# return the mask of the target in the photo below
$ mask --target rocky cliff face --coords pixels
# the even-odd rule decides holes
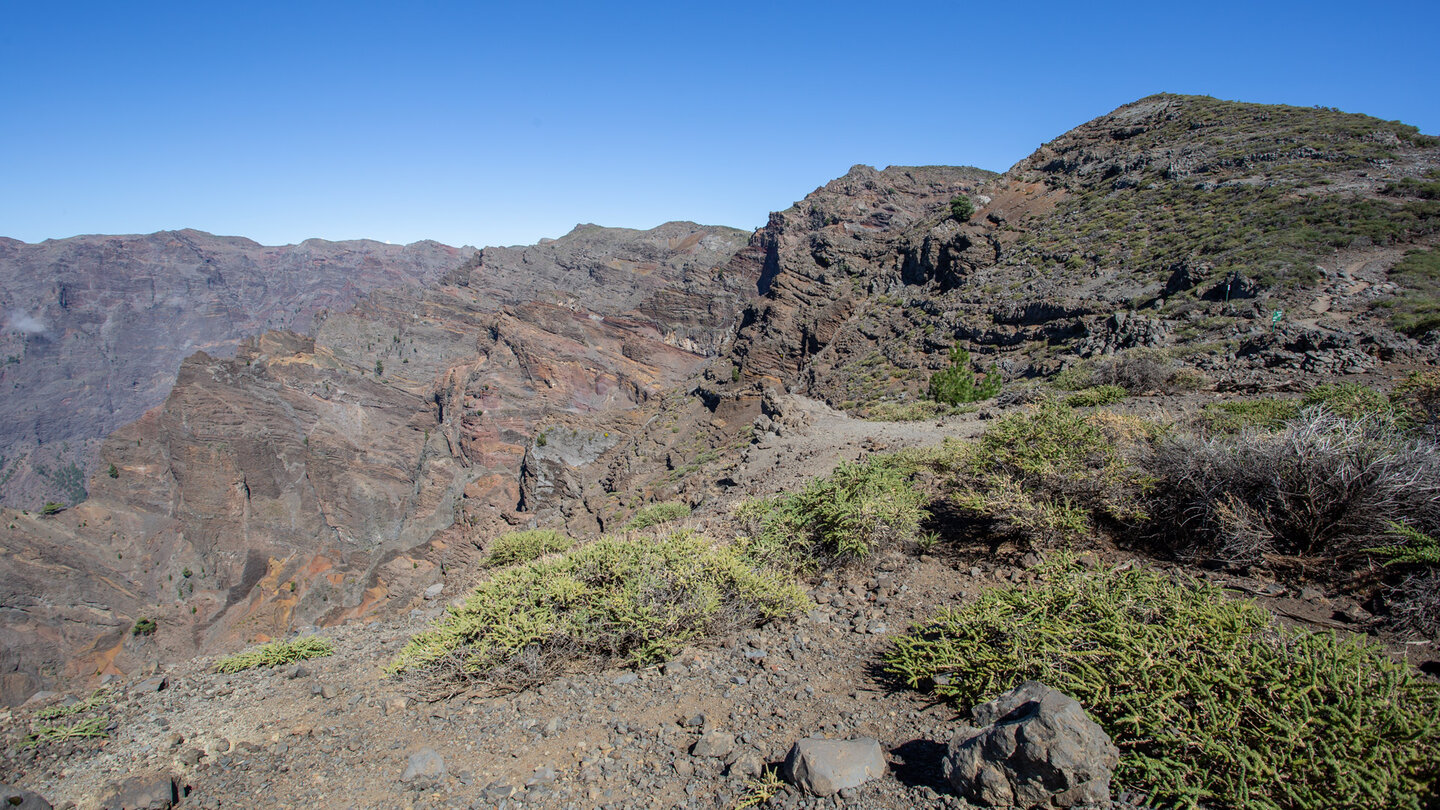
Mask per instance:
[[[463,564],[494,531],[544,515],[595,527],[599,518],[573,495],[583,487],[572,471],[644,425],[648,402],[690,375],[722,344],[757,280],[719,269],[746,240],[743,232],[673,222],[647,232],[585,226],[558,240],[526,249],[486,249],[433,285],[374,292],[345,313],[319,313],[312,338],[281,329],[244,342],[232,359],[198,352],[186,360],[165,403],[106,439],[86,502],[51,517],[6,510],[0,560],[4,696],[11,703],[51,678],[113,670],[128,672],[197,651],[408,606],[447,569]],[[156,643],[138,644],[127,632],[140,615],[158,620]]]
[[[774,218],[756,239],[766,247],[764,297],[747,312],[733,349],[747,380],[781,380],[794,389],[862,413],[883,402],[917,398],[956,340],[1013,379],[1044,376],[1081,358],[1140,347],[1154,349],[1232,385],[1254,385],[1273,368],[1330,374],[1366,372],[1388,363],[1434,363],[1437,339],[1422,326],[1403,332],[1391,314],[1435,294],[1412,274],[1393,278],[1391,271],[1408,250],[1429,250],[1440,227],[1440,203],[1434,202],[1440,140],[1399,123],[1328,110],[1233,103],[1202,97],[1159,95],[1118,109],[1057,138],[1001,176],[928,169],[930,178],[948,178],[927,193],[911,184],[901,215],[870,232],[858,218],[875,207],[875,186],[889,188],[885,176],[858,170]],[[969,194],[977,211],[958,222],[945,204],[950,194]]]
[[[82,499],[99,440],[165,399],[183,358],[197,351],[229,357],[240,338],[274,327],[307,332],[318,312],[344,310],[372,289],[425,285],[472,257],[473,248],[453,248],[427,241],[404,246],[368,241],[328,242],[320,239],[282,247],[263,246],[249,240],[188,230],[137,236],[84,236],[33,244],[0,238],[0,391],[0,503],[34,509],[47,500],[73,505]]]

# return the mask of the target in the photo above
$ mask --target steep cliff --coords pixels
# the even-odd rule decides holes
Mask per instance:
[[[182,359],[199,350],[218,356],[231,356],[239,339],[275,327],[307,332],[316,313],[345,309],[371,290],[427,284],[470,258],[476,251],[426,241],[404,246],[368,241],[330,242],[318,239],[281,247],[263,246],[247,239],[183,230],[136,236],[82,236],[33,244],[0,238],[0,391],[0,503],[34,509],[46,501],[72,504],[82,500],[100,439],[161,402],[169,391]]]

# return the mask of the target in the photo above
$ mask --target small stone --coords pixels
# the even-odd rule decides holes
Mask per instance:
[[[409,707],[409,698],[402,696],[397,697],[391,697],[386,699],[384,705],[384,713],[387,716],[403,712]]]
[[[527,788],[538,785],[548,785],[553,783],[556,779],[556,772],[551,766],[541,766],[535,770],[534,775],[527,780],[525,784]]]
[[[286,676],[289,679],[296,679],[309,677],[312,673],[310,669],[301,664],[297,664],[287,669]]]
[[[1301,589],[1299,596],[1302,600],[1310,602],[1319,602],[1323,600],[1323,592],[1316,588],[1307,586]]]
[[[1339,613],[1338,616],[1346,621],[1357,624],[1363,624],[1368,622],[1374,617],[1369,612],[1357,605],[1352,605]]]
[[[713,730],[703,733],[692,748],[691,752],[693,756],[717,758],[723,757],[730,753],[735,747],[735,739],[731,734],[717,730]]]
[[[626,685],[634,683],[638,680],[638,675],[632,672],[623,674],[612,681],[615,685]]]
[[[1039,567],[1043,561],[1039,554],[1032,551],[1023,555],[1020,561],[1020,567],[1025,570],[1030,570]]]
[[[694,766],[687,760],[679,759],[674,762],[673,767],[677,775],[683,778],[690,778],[694,773]]]
[[[882,749],[878,741],[872,738],[860,738],[848,740],[830,740],[810,738],[799,741],[792,746],[783,766],[783,775],[797,787],[816,796],[830,796],[846,788],[853,788],[885,774],[887,768]]]
[[[334,698],[339,694],[337,688],[330,684],[325,684],[320,688],[319,693],[322,699],[329,700]]]
[[[443,593],[444,587],[443,583],[436,583],[426,588],[424,592],[424,599],[431,600],[438,598]]]
[[[410,755],[407,766],[399,781],[407,784],[420,779],[437,779],[446,773],[445,761],[435,750],[426,747]]]
[[[184,764],[188,766],[196,766],[205,755],[204,751],[199,748],[192,747],[182,752],[179,756],[179,760]]]

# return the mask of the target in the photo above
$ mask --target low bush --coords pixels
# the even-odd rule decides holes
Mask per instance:
[[[1250,428],[1271,431],[1279,429],[1300,413],[1300,403],[1296,400],[1289,400],[1269,398],[1261,398],[1208,404],[1203,409],[1199,420],[1202,427],[1210,433],[1234,434]]]
[[[921,421],[975,412],[978,408],[973,405],[952,405],[929,400],[917,400],[909,402],[901,403],[882,402],[869,405],[863,418],[870,421],[899,422]]]
[[[749,566],[732,548],[718,546],[694,532],[678,532],[657,538],[642,536],[605,537],[556,557],[501,569],[426,631],[414,636],[389,668],[394,673],[411,673],[429,681],[435,690],[460,689],[482,681],[497,689],[523,687],[583,663],[607,664],[621,660],[643,665],[665,659],[687,644],[717,632],[746,627],[799,610],[806,602],[803,592],[784,577]]]
[[[1434,435],[1440,431],[1440,369],[1421,372],[1413,372],[1395,388],[1392,398],[1392,403],[1400,413],[1405,424],[1423,433]]]
[[[1126,522],[1144,517],[1139,498],[1147,483],[1121,452],[1121,435],[1108,429],[1109,421],[1084,418],[1065,405],[1049,401],[1027,412],[1001,418],[974,443],[949,445],[949,452],[934,454],[923,461],[940,473],[948,502],[964,513],[992,521],[997,527],[1029,543],[1043,544],[1074,539],[1094,531],[1096,520]]]
[[[1088,573],[1061,561],[1048,567],[1039,586],[1026,590],[990,590],[968,605],[947,610],[898,639],[884,661],[889,674],[913,688],[927,688],[962,707],[972,707],[1030,679],[1038,680],[1078,699],[1114,739],[1122,754],[1115,775],[1116,787],[1148,792],[1147,806],[1262,808],[1378,808],[1434,806],[1440,771],[1440,691],[1380,649],[1331,634],[1275,627],[1267,611],[1250,601],[1230,600],[1216,588],[1184,577],[1137,570]]]
[[[689,506],[681,502],[662,502],[648,505],[639,509],[623,527],[624,531],[637,531],[681,519],[690,515],[691,511]]]
[[[132,635],[137,636],[144,636],[153,635],[157,629],[157,625],[155,621],[147,617],[140,617],[134,624],[132,628]]]
[[[502,566],[531,561],[549,554],[567,551],[575,545],[575,541],[554,530],[544,529],[534,529],[508,533],[495,538],[489,546],[485,564],[489,566]]]
[[[1065,398],[1064,403],[1070,407],[1089,407],[1107,405],[1117,403],[1126,399],[1128,395],[1126,389],[1119,386],[1106,384],[1088,388],[1078,391]]]
[[[798,493],[747,501],[735,513],[746,533],[741,545],[748,559],[763,565],[792,570],[807,570],[832,562],[859,559],[886,545],[916,540],[928,497],[911,479],[916,467],[908,455],[882,453],[858,462],[841,462],[828,477],[812,480]]]
[[[329,640],[315,636],[305,636],[290,641],[274,642],[264,644],[246,651],[222,658],[215,665],[215,671],[221,673],[234,673],[257,667],[273,667],[313,658],[331,656],[335,649]]]
[[[1440,527],[1440,448],[1432,441],[1408,435],[1400,428],[1374,416],[1351,419],[1317,408],[1304,411],[1277,431],[1201,437],[1177,432],[1155,442],[1143,465],[1156,482],[1149,502],[1150,532],[1181,552],[1241,563],[1260,562],[1267,553],[1345,559],[1382,540],[1387,521],[1398,521],[1428,532]]]

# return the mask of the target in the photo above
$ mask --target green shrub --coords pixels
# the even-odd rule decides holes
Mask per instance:
[[[53,502],[46,502],[40,511],[41,514],[45,516],[52,516],[64,510],[65,508],[64,504]]]
[[[832,561],[845,561],[865,557],[883,545],[915,540],[926,513],[924,507],[928,498],[911,478],[916,466],[906,455],[872,455],[859,462],[842,462],[826,477],[813,480],[797,493],[748,501],[735,514],[748,531],[742,544],[747,558],[760,564],[805,571]]]
[[[1398,541],[1393,545],[1371,548],[1366,551],[1386,558],[1386,565],[1399,565],[1440,566],[1440,540],[1401,523],[1392,521],[1387,524],[1390,532]]]
[[[951,199],[949,206],[950,213],[952,218],[959,222],[967,222],[973,215],[975,211],[974,203],[967,196],[961,195]]]
[[[1116,385],[1100,385],[1081,390],[1070,395],[1064,401],[1068,407],[1089,407],[1107,405],[1117,403],[1127,398],[1128,394],[1124,388]]]
[[[289,641],[267,643],[243,652],[220,659],[215,666],[216,673],[234,673],[256,667],[272,667],[313,658],[331,656],[335,649],[329,640],[315,636],[305,636]]]
[[[153,635],[157,629],[157,625],[155,621],[147,617],[140,617],[134,624],[132,628],[132,635],[137,636],[144,636]]]
[[[78,700],[72,703],[52,706],[42,709],[36,713],[36,718],[40,720],[49,720],[67,717],[94,710],[107,705],[106,694],[103,689],[95,690],[86,700]]]
[[[978,441],[965,445],[948,445],[952,451],[934,456],[927,462],[943,475],[950,503],[963,512],[989,520],[1025,541],[1043,543],[1075,539],[1094,531],[1096,518],[1127,522],[1143,518],[1139,496],[1148,482],[1120,453],[1119,436],[1107,432],[1102,421],[1083,417],[1064,405],[1049,400],[1034,409],[997,420]]]
[[[1367,417],[1378,418],[1389,423],[1394,420],[1394,413],[1389,397],[1383,392],[1358,383],[1343,382],[1319,385],[1307,392],[1301,401],[1301,408],[1323,407],[1330,413],[1352,420]]]
[[[950,367],[935,373],[930,380],[928,394],[933,401],[952,405],[978,401],[994,397],[999,393],[1002,382],[998,369],[993,366],[978,384],[975,374],[970,365],[970,353],[957,344],[949,350]]]
[[[1298,415],[1300,408],[1299,401],[1268,398],[1261,398],[1208,404],[1203,408],[1200,418],[1201,425],[1211,433],[1235,434],[1247,429],[1276,430]]]
[[[501,566],[532,561],[548,554],[566,552],[575,545],[575,541],[554,530],[542,529],[535,529],[513,532],[499,536],[491,542],[485,562],[486,566]]]
[[[1116,786],[1146,791],[1153,806],[1256,808],[1379,808],[1432,806],[1440,773],[1440,691],[1380,649],[1330,633],[1275,627],[1264,609],[1249,601],[1231,601],[1218,588],[1183,577],[1136,570],[1089,574],[1063,562],[1049,567],[1041,584],[1030,590],[990,590],[973,603],[945,611],[901,637],[884,659],[889,674],[914,688],[927,688],[961,706],[974,706],[1028,680],[1038,680],[1077,699],[1111,735],[1122,753],[1115,777]]]
[[[662,502],[648,505],[639,509],[625,525],[622,530],[627,531],[637,531],[681,519],[690,515],[691,511],[689,506],[681,502]]]
[[[35,724],[23,746],[27,748],[50,742],[66,742],[78,739],[104,739],[109,737],[109,720],[103,717],[92,717],[79,720],[69,725],[55,725]]]
[[[764,572],[746,564],[732,548],[717,546],[694,532],[678,532],[658,538],[639,536],[604,537],[560,556],[501,569],[428,630],[413,637],[389,668],[396,673],[416,673],[443,683],[487,680],[496,686],[516,686],[537,682],[578,663],[626,660],[642,665],[665,659],[687,644],[721,631],[726,632],[789,614],[805,605],[804,593],[780,575]]]
[[[112,479],[118,479],[119,475],[119,470],[115,464],[111,463],[108,468],[107,473],[108,477]]]

